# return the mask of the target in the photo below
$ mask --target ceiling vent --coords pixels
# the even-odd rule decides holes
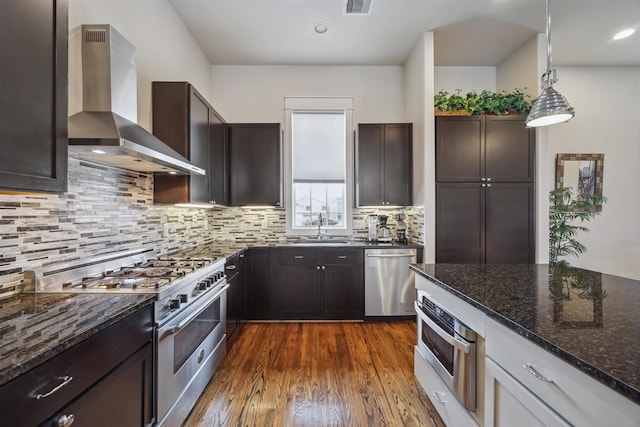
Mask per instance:
[[[344,15],[370,15],[371,5],[373,0],[345,0],[344,6]]]

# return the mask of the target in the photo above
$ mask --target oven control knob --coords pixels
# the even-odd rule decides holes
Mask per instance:
[[[182,303],[187,303],[188,301],[188,295],[186,294],[180,294],[179,293],[178,298],[181,304]]]
[[[177,309],[180,307],[180,300],[178,299],[170,299],[168,302],[168,308],[172,310]]]
[[[201,291],[206,290],[207,286],[207,285],[206,281],[202,281],[198,283],[197,289]]]
[[[214,283],[214,281],[212,277],[208,277],[206,280],[206,286],[209,287]]]
[[[220,280],[224,277],[224,273],[222,272],[217,272],[216,275],[216,280]]]

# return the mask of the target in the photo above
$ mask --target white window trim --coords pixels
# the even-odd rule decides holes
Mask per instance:
[[[292,170],[292,158],[291,121],[293,112],[319,112],[344,111],[345,115],[346,149],[345,216],[345,229],[322,228],[330,236],[349,236],[353,235],[352,212],[354,194],[353,190],[354,162],[353,101],[352,97],[284,97],[285,126],[284,173],[284,187],[285,191],[284,198],[286,210],[286,234],[293,236],[308,236],[317,234],[317,229],[293,229]]]

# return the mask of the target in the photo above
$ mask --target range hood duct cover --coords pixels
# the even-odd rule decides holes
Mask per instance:
[[[204,175],[206,171],[194,165],[162,141],[137,124],[137,78],[135,62],[135,47],[109,25],[82,25],[82,79],[83,111],[69,117],[69,152],[71,156],[96,163],[142,172],[193,174]]]

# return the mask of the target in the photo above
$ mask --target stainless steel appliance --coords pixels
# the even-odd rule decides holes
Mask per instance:
[[[410,270],[409,265],[417,262],[417,249],[407,249],[385,248],[383,249],[365,249],[365,268],[364,272],[365,282],[365,317],[396,316],[413,316],[416,293],[414,285],[415,279],[414,272]]]
[[[69,117],[69,155],[89,161],[141,172],[172,173],[205,175],[205,170],[194,165],[159,139],[137,124],[137,81],[135,59],[135,47],[110,25],[82,25],[81,30],[82,79],[83,87],[83,111]]]
[[[228,287],[224,270],[224,259],[208,258],[158,258],[152,250],[122,252],[99,258],[49,266],[45,269],[25,272],[25,291],[115,293],[140,293],[156,295],[157,300],[154,304],[156,328],[156,358],[157,362],[156,405],[158,425],[174,426],[181,424],[202,392],[226,353],[226,291]]]
[[[417,345],[421,355],[431,365],[438,375],[467,410],[474,411],[476,407],[476,344],[477,334],[449,313],[428,294],[418,289],[415,310],[417,314]]]
[[[377,240],[380,242],[391,242],[392,240],[390,230],[387,224],[388,216],[384,215],[378,215],[378,233]]]

